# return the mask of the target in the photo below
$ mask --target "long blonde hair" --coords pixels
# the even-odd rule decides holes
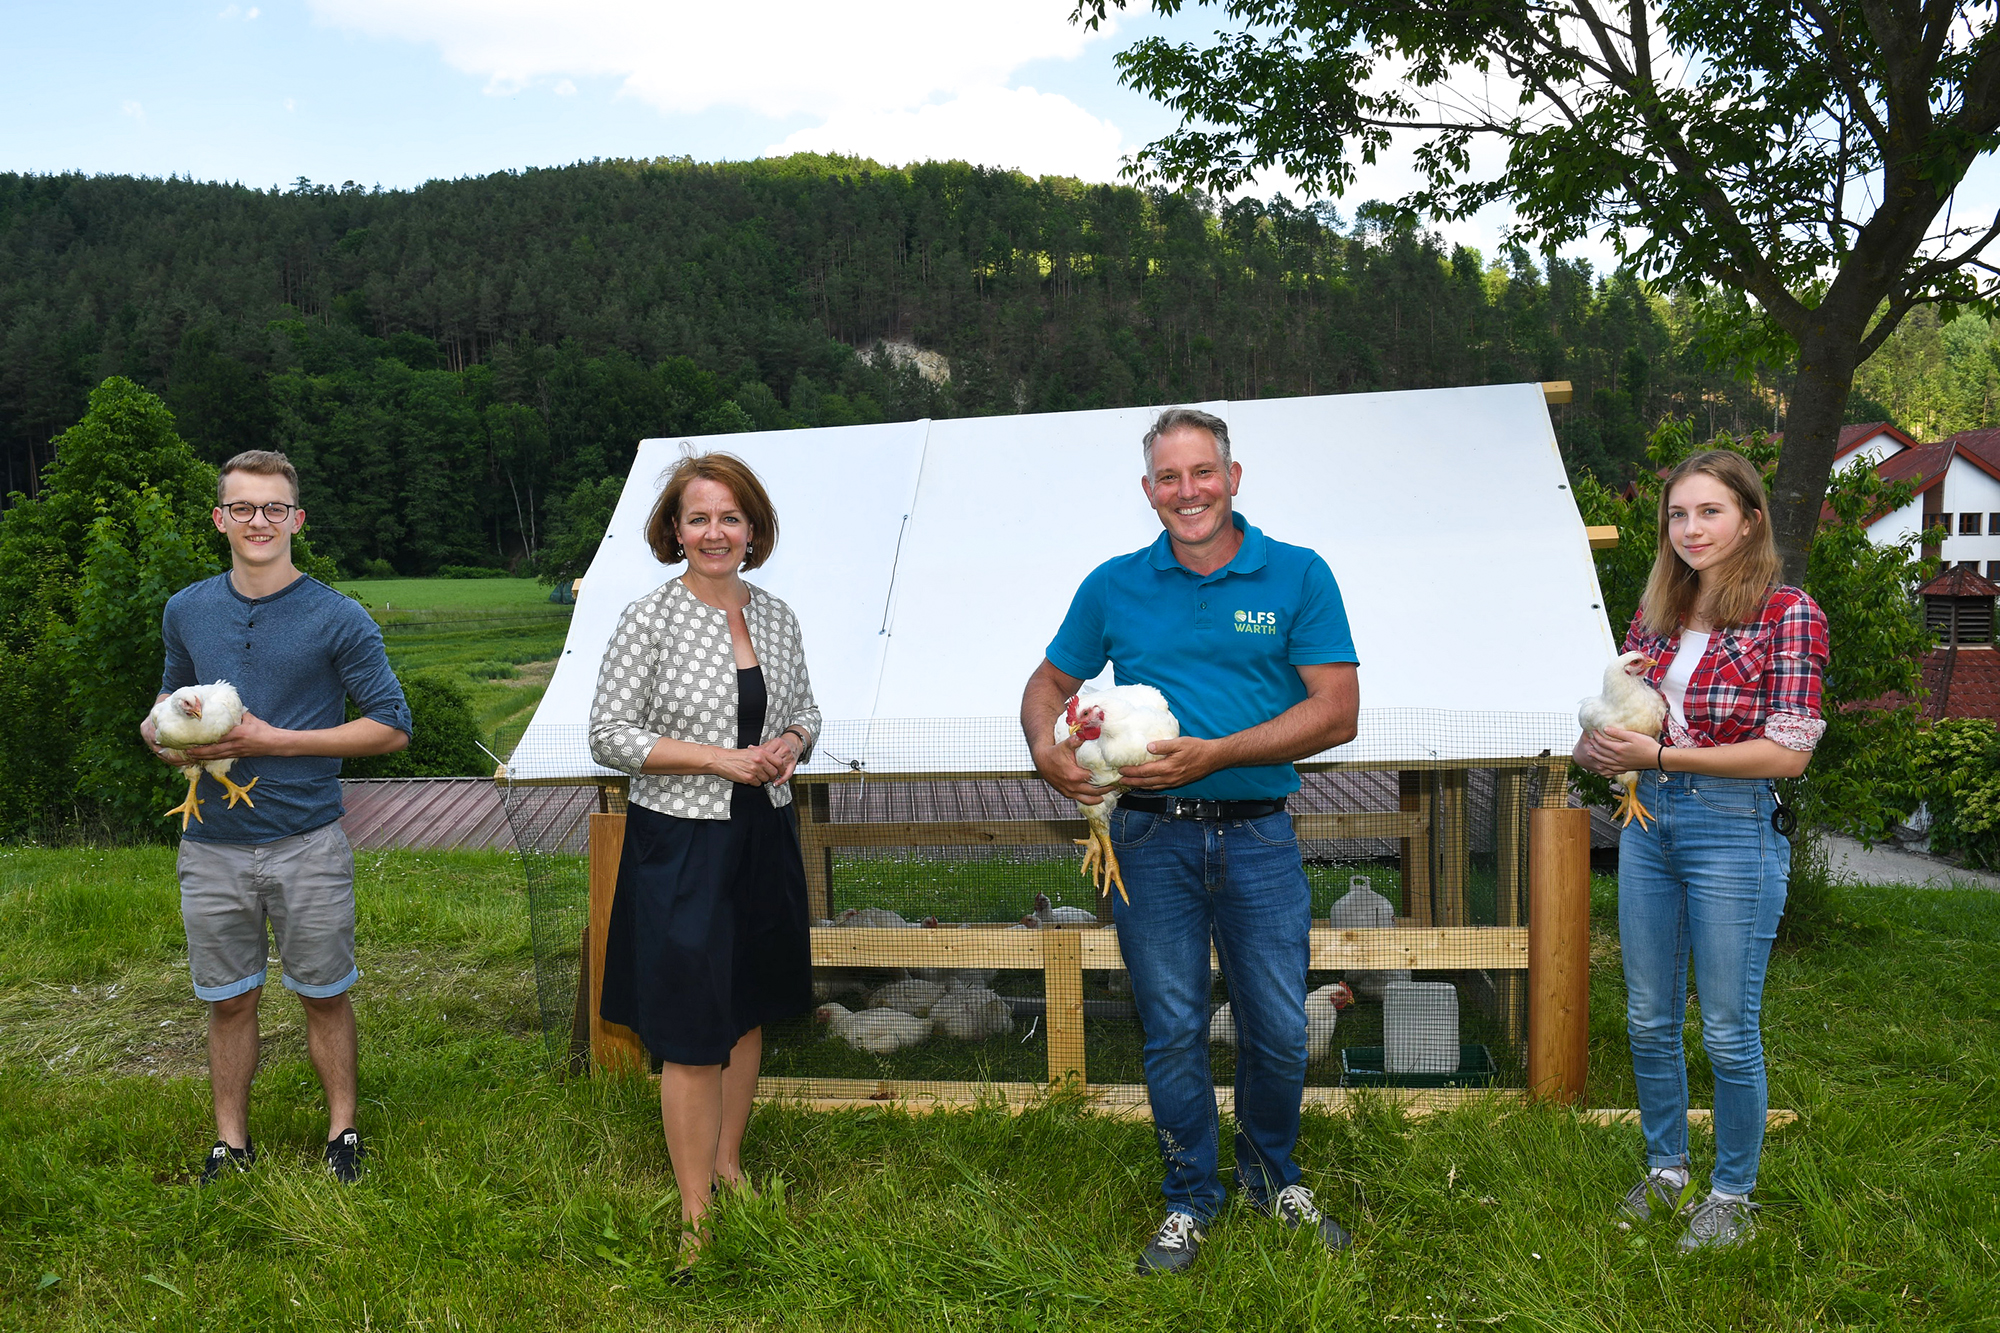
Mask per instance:
[[[1695,454],[1681,462],[1664,480],[1660,494],[1656,559],[1643,596],[1644,622],[1647,632],[1671,636],[1693,614],[1701,598],[1700,578],[1672,546],[1668,530],[1669,501],[1676,485],[1691,474],[1709,475],[1727,487],[1752,525],[1736,548],[1713,571],[1714,595],[1708,611],[1717,629],[1745,624],[1756,615],[1779,578],[1781,567],[1769,519],[1766,495],[1757,467],[1741,454],[1724,448]]]

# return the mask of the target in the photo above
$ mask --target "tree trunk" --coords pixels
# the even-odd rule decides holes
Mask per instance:
[[[1800,362],[1785,416],[1783,444],[1771,489],[1771,518],[1785,583],[1797,586],[1804,582],[1808,554],[1815,536],[1854,373],[1857,348],[1855,339],[1828,336],[1800,344]]]

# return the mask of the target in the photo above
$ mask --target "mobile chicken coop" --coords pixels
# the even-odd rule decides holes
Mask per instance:
[[[603,940],[622,837],[624,777],[592,762],[586,726],[600,660],[623,608],[676,573],[652,558],[642,529],[664,478],[683,451],[725,450],[747,460],[768,487],[781,522],[773,559],[750,577],[797,611],[825,730],[794,791],[814,910],[813,961],[820,995],[856,1010],[895,987],[977,984],[1004,1000],[1003,1026],[878,1053],[849,1046],[811,1019],[767,1032],[760,1094],[826,1104],[1020,1102],[1056,1086],[1076,1086],[1107,1112],[1145,1113],[1139,1033],[1109,912],[1077,873],[1077,810],[1036,780],[1016,721],[1022,690],[1082,578],[1103,559],[1149,545],[1160,530],[1141,493],[1141,438],[1157,410],[1140,408],[644,441],[579,597],[563,655],[531,725],[499,775],[529,877],[541,1008],[552,1042],[607,1066],[646,1060],[633,1035],[597,1018]],[[1546,408],[1568,385],[1523,385],[1198,404],[1228,421],[1243,476],[1236,511],[1274,538],[1317,549],[1339,580],[1359,653],[1362,708],[1356,740],[1298,764],[1306,784],[1291,806],[1314,891],[1313,984],[1341,978],[1364,997],[1314,1040],[1310,1100],[1332,1106],[1363,1085],[1427,1106],[1510,1086],[1572,1098],[1582,1090],[1587,918],[1587,823],[1567,802],[1565,762],[1576,737],[1575,701],[1593,690],[1616,645]],[[1444,996],[1444,1010],[1421,1015],[1463,1059],[1399,1065],[1397,995]],[[565,822],[551,788],[595,784],[597,813]],[[1213,1034],[1217,1083],[1228,1085],[1232,1036],[1219,1014]],[[1369,921],[1345,909],[1388,903]]]

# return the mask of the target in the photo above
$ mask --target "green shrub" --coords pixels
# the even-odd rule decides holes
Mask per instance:
[[[361,562],[358,577],[366,579],[394,579],[400,576],[388,560],[379,558]]]
[[[446,579],[489,579],[514,577],[507,569],[490,567],[449,564],[438,567],[436,577]]]
[[[461,668],[465,675],[473,679],[502,680],[518,679],[519,673],[514,663],[496,660],[482,660],[465,664]]]
[[[450,676],[441,671],[397,672],[412,714],[411,744],[398,753],[346,760],[341,775],[350,778],[393,778],[489,776],[495,763],[479,746],[480,731],[467,689]],[[357,714],[350,703],[349,719]]]
[[[1931,818],[1931,846],[1935,852],[1963,855],[1970,865],[1985,868],[2000,867],[2000,733],[1990,719],[1946,718],[1918,732],[1912,745],[1911,781],[1907,793],[1912,803],[1924,802]]]

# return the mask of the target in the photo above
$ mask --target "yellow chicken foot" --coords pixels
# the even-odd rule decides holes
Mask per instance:
[[[176,814],[181,814],[184,832],[187,827],[190,814],[196,822],[203,822],[199,813],[200,802],[196,796],[196,788],[202,771],[197,768],[190,778],[187,796],[183,803],[164,812],[164,817],[170,817]]]
[[[262,779],[254,777],[249,784],[239,786],[225,773],[211,771],[211,775],[228,790],[228,807],[232,808],[240,799],[245,805],[254,809],[254,803],[249,796],[249,792]]]
[[[1650,827],[1650,813],[1643,805],[1637,795],[1636,784],[1622,787],[1615,814],[1622,815],[1621,824],[1626,827],[1636,818],[1640,823],[1643,830]]]
[[[1092,827],[1089,837],[1072,841],[1088,848],[1080,872],[1091,880],[1099,894],[1107,893],[1112,886],[1117,888],[1121,898],[1129,904],[1129,898],[1108,832]]]

